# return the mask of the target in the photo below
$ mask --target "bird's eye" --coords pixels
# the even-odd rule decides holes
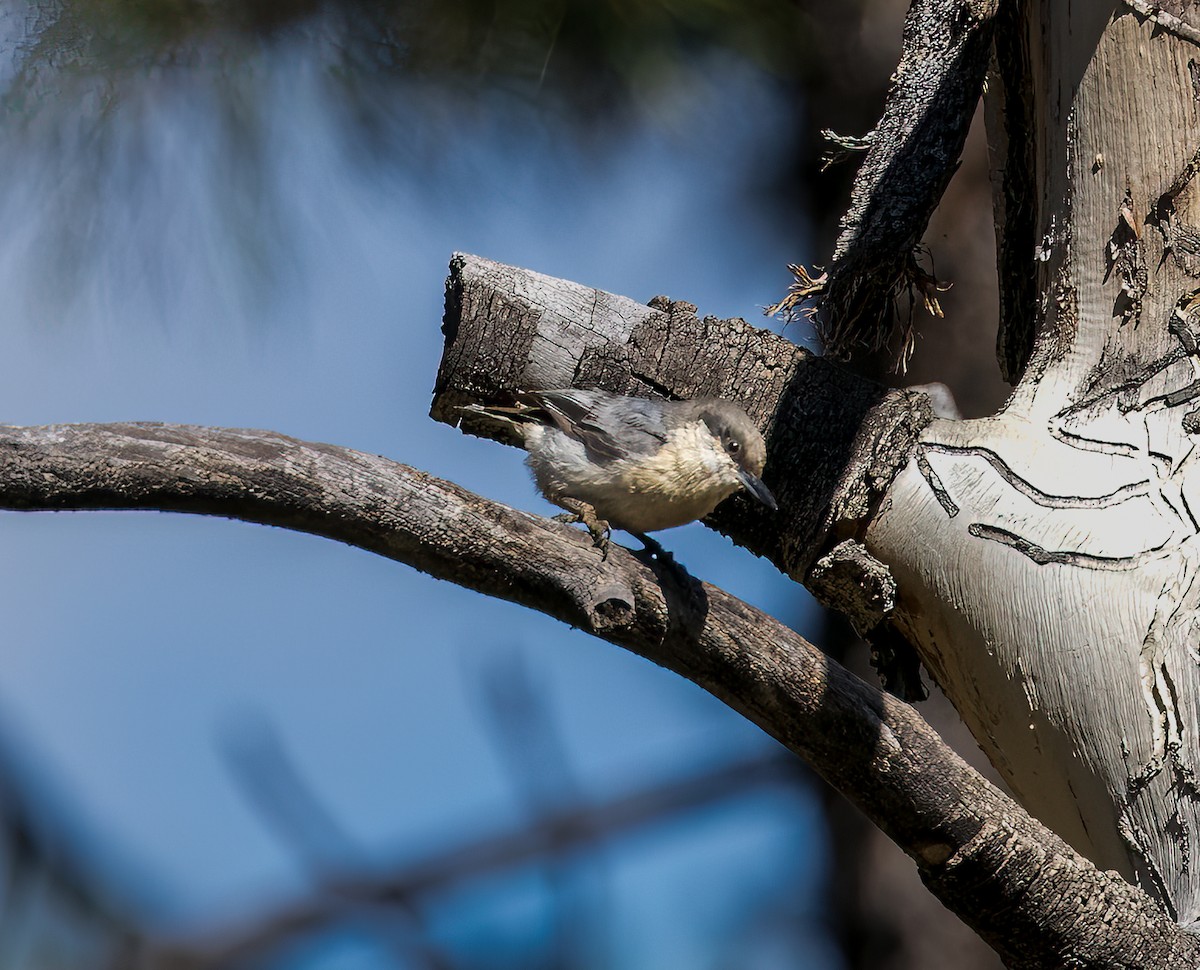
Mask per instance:
[[[740,449],[740,443],[736,440],[730,440],[727,445],[727,451],[731,454],[736,454]]]

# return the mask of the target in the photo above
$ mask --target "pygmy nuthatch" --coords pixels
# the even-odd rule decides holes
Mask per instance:
[[[744,410],[729,401],[712,398],[683,401],[649,400],[594,390],[564,389],[517,393],[514,407],[471,405],[462,410],[488,416],[510,426],[523,443],[538,488],[549,501],[569,511],[568,519],[585,523],[597,545],[606,550],[609,524],[636,535],[650,549],[661,553],[661,548],[644,533],[679,526],[708,515],[719,503],[741,488],[773,510],[777,502],[760,478],[766,459],[764,439]]]

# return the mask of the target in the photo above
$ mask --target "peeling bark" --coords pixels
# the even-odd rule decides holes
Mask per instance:
[[[460,405],[529,388],[590,384],[628,393],[739,399],[768,435],[767,481],[782,504],[777,518],[734,499],[710,523],[853,611],[864,625],[897,629],[913,644],[1020,799],[1059,835],[1031,819],[954,757],[908,706],[852,678],[790,631],[716,589],[650,567],[620,550],[601,561],[584,537],[379,458],[262,433],[135,425],[0,430],[0,505],[7,508],[153,508],[237,517],[347,541],[468,587],[537,608],[683,673],[803,755],[911,853],[931,889],[994,945],[1011,967],[1197,967],[1200,941],[1170,923],[1200,923],[1200,885],[1194,855],[1200,827],[1200,473],[1195,471],[1200,415],[1200,68],[1188,4],[1014,0],[999,22],[993,126],[1001,183],[996,200],[1006,306],[1000,348],[1004,368],[1022,378],[1003,414],[968,422],[935,419],[919,393],[887,392],[742,321],[697,317],[694,305],[657,298],[647,305],[468,256],[455,257],[447,287],[446,348],[431,413],[457,424]],[[951,118],[930,154],[929,185],[940,195],[967,90],[909,104],[899,82],[887,109],[898,130],[918,134],[943,110]],[[928,196],[892,223],[868,276],[908,257]],[[965,62],[975,66],[993,4],[946,3],[966,15]],[[850,215],[846,227],[855,246],[887,223]],[[875,162],[863,169],[872,206],[888,196]]]
[[[1003,414],[979,421],[930,423],[867,532],[866,548],[893,571],[899,593],[892,619],[914,644],[989,756],[1026,806],[1097,863],[1137,881],[1185,926],[1200,921],[1200,887],[1194,851],[1200,837],[1200,653],[1200,498],[1194,437],[1200,429],[1200,265],[1192,256],[1193,226],[1200,225],[1200,192],[1194,184],[1200,143],[1200,108],[1192,92],[1197,46],[1120,3],[1074,4],[1042,0],[1024,4],[1002,49],[1025,52],[1024,77],[1010,75],[1002,93],[1024,92],[1015,116],[996,115],[1039,178],[1015,225],[1027,244],[1030,225],[1038,239],[1033,261],[1002,245],[1002,270],[1025,273],[1033,289],[1032,345],[1009,342],[1008,365],[1025,373]],[[1018,133],[1013,124],[1032,117],[1034,124]]]
[[[455,402],[496,399],[516,388],[566,384],[586,373],[612,391],[711,394],[741,399],[767,432],[769,460],[765,478],[781,500],[778,520],[735,500],[712,517],[718,527],[794,576],[816,582],[826,601],[862,619],[863,593],[811,570],[838,540],[859,537],[896,583],[895,609],[872,620],[885,647],[894,628],[920,649],[921,656],[1003,776],[1033,811],[1086,855],[1138,882],[1185,922],[1191,912],[1192,769],[1182,741],[1195,737],[1190,710],[1200,691],[1159,654],[1165,638],[1184,650],[1195,596],[1190,578],[1174,598],[1165,577],[1191,571],[1188,512],[1199,500],[1163,498],[1148,445],[1095,439],[1097,414],[1113,413],[1124,430],[1134,389],[1157,380],[1143,396],[1153,413],[1187,410],[1191,386],[1156,390],[1170,368],[1189,367],[1187,328],[1177,322],[1175,345],[1162,359],[1088,372],[1087,392],[1046,415],[1045,434],[1021,410],[1024,388],[1049,387],[1075,325],[1064,319],[1065,305],[1054,303],[1042,326],[1057,329],[1040,343],[1042,357],[1004,415],[975,422],[931,420],[926,398],[911,391],[890,394],[741,321],[698,320],[691,305],[658,301],[657,308],[472,257],[455,257],[448,288],[445,354],[433,406],[433,416],[453,422]],[[917,676],[889,645],[882,672],[906,696],[920,696]],[[1060,292],[1066,255],[1044,277],[1049,293]],[[702,348],[721,346],[727,366],[710,366]],[[508,339],[500,361],[491,352],[496,333]],[[1148,644],[1122,656],[1121,644]],[[1119,221],[1124,190],[1112,210]]]

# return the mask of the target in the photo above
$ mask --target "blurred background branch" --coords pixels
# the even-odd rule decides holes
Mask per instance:
[[[569,912],[570,896],[585,873],[590,878],[603,863],[604,846],[616,839],[642,837],[648,827],[677,824],[687,814],[702,811],[728,799],[755,798],[763,787],[808,785],[809,773],[793,756],[774,746],[760,754],[613,797],[594,799],[556,797],[557,808],[541,810],[526,824],[512,831],[499,831],[394,867],[373,860],[360,868],[351,857],[331,859],[313,875],[317,891],[278,910],[261,914],[236,927],[212,927],[191,934],[191,940],[149,940],[142,961],[150,968],[226,968],[268,958],[303,940],[318,946],[322,934],[339,933],[346,924],[361,923],[381,907],[399,907],[410,915],[477,880],[516,878],[530,865],[548,872],[554,931],[533,933],[520,957],[520,966],[563,968],[588,965],[591,956],[574,950],[595,941],[603,926],[603,910],[589,905],[585,911]],[[399,966],[463,966],[437,950],[433,938],[422,938],[418,919],[410,927],[422,946],[413,961]],[[295,791],[294,785],[276,786],[265,798],[260,780],[248,785],[261,791],[253,799],[267,817],[293,813],[293,807],[276,804],[277,797]],[[259,748],[253,774],[278,775],[292,772]],[[520,728],[522,735],[538,722],[535,714]],[[533,762],[524,762],[514,775],[534,770]],[[244,764],[238,775],[248,780]]]

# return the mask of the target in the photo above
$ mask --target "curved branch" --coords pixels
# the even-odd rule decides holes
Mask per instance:
[[[603,561],[579,531],[491,502],[450,483],[377,456],[266,432],[149,424],[0,428],[0,507],[15,509],[154,509],[217,515],[308,532],[359,546],[474,590],[530,606],[677,671],[739,711],[802,757],[853,801],[915,860],[932,891],[991,943],[1012,967],[1193,967],[1200,961],[1200,940],[1175,928],[1139,890],[1095,868],[965,764],[911,707],[856,678],[785,626],[717,588],[647,563],[618,547]]]

